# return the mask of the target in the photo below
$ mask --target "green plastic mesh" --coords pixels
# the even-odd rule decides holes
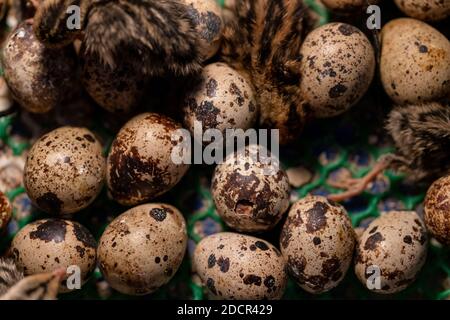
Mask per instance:
[[[393,150],[382,128],[382,120],[386,113],[374,102],[378,99],[369,94],[352,112],[334,119],[316,121],[308,125],[298,144],[281,150],[281,160],[286,169],[295,168],[301,173],[301,183],[291,191],[291,203],[309,193],[323,195],[337,191],[326,183],[344,171],[356,177],[360,177],[370,170],[379,156]],[[197,242],[207,235],[227,229],[216,212],[209,188],[213,168],[205,166],[193,166],[179,185],[161,198],[156,200],[173,204],[179,208],[186,217],[189,237],[188,252],[179,270],[170,283],[152,295],[138,298],[122,295],[110,289],[98,269],[82,289],[61,296],[61,299],[207,299],[207,297],[197,278],[191,273],[190,258]],[[402,292],[394,295],[382,296],[372,293],[363,287],[356,278],[351,268],[340,285],[331,291],[320,295],[312,295],[302,291],[294,282],[289,282],[284,298],[289,299],[377,299],[381,298],[398,299],[424,298],[429,299],[444,299],[450,295],[450,251],[432,240],[427,261],[417,280],[408,288]],[[415,210],[421,215],[422,209],[421,204],[426,190],[407,183],[402,175],[387,171],[383,178],[377,179],[363,194],[344,203],[354,226],[364,227],[375,217],[379,216],[381,212],[391,210]],[[22,185],[13,185],[13,189],[8,189],[7,194],[13,204],[13,219],[9,226],[6,235],[0,236],[0,253],[5,252],[15,233],[26,224],[45,215],[32,207]],[[30,146],[20,122],[16,114],[0,117],[0,128],[1,152],[14,163],[14,159],[23,160],[24,152]],[[111,202],[104,191],[91,207],[77,214],[76,219],[82,223],[98,238],[111,220],[127,209]],[[101,123],[98,119],[93,119],[90,128],[103,138],[106,153],[113,136]],[[328,12],[313,0],[306,1],[319,15],[321,24],[328,21]],[[277,245],[282,221],[271,233],[258,235]]]

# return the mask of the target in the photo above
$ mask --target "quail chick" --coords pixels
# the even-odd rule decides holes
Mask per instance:
[[[137,71],[153,76],[161,75],[168,72],[178,75],[188,75],[201,70],[202,57],[200,51],[200,44],[194,23],[188,15],[188,7],[177,0],[144,0],[140,1],[130,0],[43,0],[38,9],[34,19],[34,29],[39,40],[51,47],[60,47],[68,44],[83,36],[86,53],[97,57],[101,62],[113,68],[122,63],[128,63],[133,65]],[[67,22],[73,12],[67,9],[73,5],[77,5],[80,9],[80,30],[67,28]]]
[[[222,59],[249,79],[254,85],[261,111],[260,120],[261,126],[280,130],[280,142],[284,144],[290,142],[296,138],[301,131],[309,113],[299,92],[301,75],[300,74],[300,48],[305,35],[307,33],[306,10],[302,0],[243,0],[239,1],[228,1],[225,22],[224,38],[221,53]]]
[[[407,179],[411,181],[428,183],[450,172],[450,102],[431,102],[422,104],[396,107],[389,114],[386,127],[395,144],[396,150],[395,154],[388,154],[380,158],[371,171],[361,179],[349,179],[331,185],[339,188],[348,189],[345,192],[328,196],[331,200],[342,201],[362,193],[370,182],[374,180],[383,170],[390,168],[407,174]]]
[[[13,260],[9,259],[0,259],[0,300],[52,300],[56,299],[59,290],[60,282],[66,272],[62,269],[49,273],[45,273],[24,277],[23,272],[19,270]]]

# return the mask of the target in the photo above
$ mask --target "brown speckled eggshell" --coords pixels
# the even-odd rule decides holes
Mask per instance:
[[[180,181],[189,168],[189,164],[176,164],[172,159],[172,151],[177,145],[172,139],[177,130],[182,128],[180,124],[165,116],[154,113],[145,113],[131,119],[120,131],[113,142],[107,160],[107,185],[110,196],[122,205],[135,205],[152,199],[168,191]]]
[[[426,260],[427,248],[428,241],[427,240],[426,230],[423,223],[415,212],[411,212],[405,211],[401,212],[392,211],[382,215],[373,221],[364,232],[357,246],[355,261],[355,272],[358,278],[364,286],[367,286],[367,278],[371,276],[374,272],[366,272],[368,267],[373,266],[379,267],[381,276],[380,283],[380,289],[372,289],[374,292],[386,294],[396,293],[404,289],[414,281]]]
[[[44,113],[51,110],[70,97],[73,93],[77,92],[78,84],[76,80],[77,70],[77,62],[75,52],[71,46],[57,50],[48,49],[36,39],[32,26],[32,22],[26,21],[20,24],[10,35],[3,46],[2,65],[4,69],[5,79],[15,100],[17,100],[21,106],[30,112],[37,113]]]
[[[131,209],[117,217],[105,230],[99,242],[98,259],[102,273],[112,287],[122,293],[133,295],[144,295],[155,291],[168,282],[178,270],[186,250],[187,242],[187,234],[185,221],[181,213],[172,206],[164,204],[144,204]]]
[[[357,103],[370,86],[375,71],[375,60],[374,51],[371,44],[365,35],[356,27],[343,23],[330,23],[313,30],[307,35],[300,52],[302,56],[301,67],[303,77],[301,83],[300,88],[305,100],[307,101],[316,117],[323,118],[335,116],[344,112]]]
[[[439,179],[432,184],[427,193],[424,204],[424,218],[426,227],[436,239],[445,245],[450,246],[450,176],[446,176]]]
[[[145,81],[141,74],[132,70],[127,64],[123,64],[116,67],[112,68],[94,56],[86,52],[82,45],[80,58],[82,69],[81,79],[83,86],[96,103],[108,111],[119,114],[128,114],[138,107],[143,95],[145,87]]]
[[[60,268],[67,268],[71,266],[79,266],[82,284],[86,282],[89,276],[96,266],[96,241],[89,231],[79,223],[71,221],[58,219],[43,219],[28,224],[17,233],[12,242],[11,251],[19,267],[24,270],[25,275],[29,275],[54,271]],[[63,280],[60,292],[66,292],[70,291]],[[69,273],[64,279],[67,279],[73,273]]]
[[[285,263],[281,254],[275,247],[266,241],[250,236],[234,233],[224,232],[209,236],[200,241],[195,250],[193,260],[193,269],[199,275],[211,298],[233,300],[259,300],[263,299],[272,300],[281,298],[286,287],[287,277]]]
[[[322,3],[329,9],[335,12],[346,14],[357,14],[361,11],[366,7],[372,4],[375,4],[379,2],[378,0],[321,0]]]
[[[283,256],[287,262],[289,272],[301,288],[311,293],[318,294],[328,291],[337,286],[344,277],[351,263],[356,240],[355,234],[349,217],[344,207],[321,196],[308,196],[294,203],[289,212],[288,217],[283,227],[280,239],[280,245]]]
[[[204,60],[208,60],[216,54],[220,46],[224,27],[224,23],[222,17],[222,9],[216,0],[182,0],[188,7],[188,15],[193,21],[200,38],[201,50]]]
[[[8,198],[4,193],[0,192],[0,236],[2,232],[5,229],[9,222],[11,218],[12,214],[12,207],[10,202]]]
[[[215,170],[212,181],[212,195],[219,215],[228,226],[239,231],[248,232],[258,232],[270,230],[278,223],[289,206],[289,196],[290,188],[287,176],[284,170],[280,166],[271,172],[265,170],[270,169],[270,165],[258,160],[266,153],[270,156],[270,152],[266,150],[261,154],[261,147],[257,145],[246,146],[245,152],[232,154],[226,158],[224,162],[218,165]]]
[[[399,104],[411,104],[435,100],[450,93],[450,42],[444,35],[429,25],[418,20],[407,18],[393,19],[383,27],[381,33],[381,42],[382,48],[381,52],[380,71],[382,83],[386,92],[393,101]]]
[[[49,213],[55,214],[68,215],[84,209],[93,202],[102,189],[106,167],[101,144],[92,132],[85,128],[68,126],[56,129],[46,134],[36,141],[28,154],[24,170],[24,184],[27,194],[36,206]]]
[[[436,21],[444,19],[450,16],[450,1],[446,0],[394,0],[399,9],[409,16],[413,18],[421,20],[425,20]]]
[[[228,128],[239,128],[245,130],[252,127],[256,121],[258,113],[252,87],[239,73],[224,63],[214,63],[205,67],[202,72],[199,83],[187,96],[184,103],[184,121],[187,128],[194,133],[194,122],[197,121],[202,125],[203,130],[212,129],[217,129],[223,132]]]

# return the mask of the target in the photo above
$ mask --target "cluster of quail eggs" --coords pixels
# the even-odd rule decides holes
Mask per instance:
[[[205,66],[195,83],[191,83],[179,106],[180,120],[152,111],[134,114],[143,99],[146,80],[138,78],[123,66],[113,71],[71,46],[60,49],[47,48],[36,39],[31,21],[20,23],[4,43],[2,59],[5,79],[13,97],[27,113],[44,113],[62,107],[84,89],[99,106],[127,120],[117,133],[109,148],[96,132],[85,127],[65,126],[46,133],[37,139],[28,153],[24,168],[23,185],[33,205],[49,216],[25,225],[14,237],[9,251],[26,275],[47,272],[76,265],[80,268],[82,283],[87,282],[97,265],[104,278],[113,289],[128,295],[145,295],[157,291],[174,277],[184,258],[188,240],[186,221],[182,212],[171,204],[152,202],[176,186],[188,172],[190,164],[173,162],[173,154],[179,152],[184,141],[172,139],[185,126],[195,138],[196,128],[225,130],[255,128],[261,115],[256,91],[248,77],[224,63],[211,61],[219,51],[224,26],[221,9],[214,0],[183,0],[197,23],[196,28],[203,42]],[[385,212],[357,236],[348,213],[343,206],[320,196],[309,195],[292,204],[290,200],[291,183],[280,161],[261,145],[251,144],[230,154],[215,168],[211,182],[211,192],[217,213],[230,231],[208,235],[197,244],[191,258],[191,265],[209,298],[230,299],[279,299],[283,297],[289,278],[310,294],[320,294],[336,288],[352,268],[363,286],[380,294],[400,292],[414,282],[426,260],[429,234],[444,245],[450,245],[450,177],[443,177],[430,187],[425,200],[424,220],[415,212]],[[384,25],[380,35],[381,49],[379,68],[381,82],[388,96],[397,104],[410,104],[437,100],[450,94],[450,43],[446,37],[423,20],[442,20],[450,15],[448,1],[402,0],[394,2],[411,18],[395,19]],[[307,35],[299,52],[302,80],[299,90],[315,118],[337,117],[357,104],[369,88],[376,72],[376,57],[373,45],[361,30],[347,23],[336,22],[317,27]],[[127,208],[111,221],[97,241],[89,229],[76,221],[77,213],[93,204],[104,188],[113,201]],[[338,14],[361,11],[367,1],[343,0],[339,1],[323,0],[324,5]],[[6,197],[0,193],[0,231],[11,218],[11,207]],[[282,229],[278,241],[270,244],[264,237],[278,226]],[[370,289],[371,272],[379,268],[380,285]],[[65,277],[61,293],[69,291]]]

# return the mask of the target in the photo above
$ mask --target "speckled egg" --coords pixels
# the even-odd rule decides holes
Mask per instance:
[[[439,179],[432,184],[427,193],[424,204],[424,218],[426,227],[432,235],[434,237],[443,244],[450,246],[450,176],[447,175]]]
[[[193,269],[200,277],[203,285],[208,289],[208,294],[211,298],[233,300],[259,300],[264,299],[268,300],[281,299],[287,284],[287,277],[285,263],[278,249],[266,241],[250,236],[235,233],[225,232],[209,236],[200,241],[195,250],[192,263]]]
[[[393,101],[399,104],[411,104],[435,100],[450,93],[450,42],[443,34],[427,24],[418,20],[407,18],[393,19],[384,26],[381,32],[381,42],[382,48],[381,52],[380,71],[382,83],[386,92]]]
[[[281,252],[287,263],[289,273],[301,288],[311,293],[318,294],[328,291],[337,286],[344,277],[352,261],[356,238],[350,219],[344,207],[321,196],[308,196],[293,204],[281,232],[280,239]]]
[[[347,14],[353,14],[363,10],[363,9],[369,5],[378,3],[380,1],[376,0],[322,0],[320,1],[329,9],[335,12]]]
[[[329,23],[310,32],[307,36],[301,48],[301,68],[303,77],[300,86],[302,94],[316,117],[322,118],[335,116],[344,112],[357,103],[370,86],[374,74],[375,64],[374,51],[371,44],[365,35],[356,27],[343,23]]]
[[[72,221],[56,219],[43,219],[28,224],[17,233],[12,242],[11,251],[19,267],[24,270],[25,275],[29,275],[54,271],[60,268],[67,269],[67,274],[60,288],[61,293],[69,291],[65,281],[70,275],[74,274],[73,267],[69,269],[72,265],[79,268],[81,279],[81,284],[85,283],[96,265],[96,241],[89,231],[79,223]]]
[[[178,144],[178,140],[171,141],[177,135],[177,130],[182,128],[180,124],[165,116],[154,113],[144,113],[133,118],[121,129],[112,144],[107,161],[107,174],[106,174],[108,190],[111,197],[122,205],[135,205],[152,199],[168,191],[180,181],[189,168],[188,164],[178,164],[172,160],[172,153]]]
[[[105,172],[105,159],[102,153],[102,146],[93,133],[85,128],[68,126],[59,128],[48,133],[35,142],[27,157],[24,170],[24,184],[27,194],[36,206],[49,213],[55,214],[68,215],[84,209],[92,203],[101,191],[103,185]]]
[[[78,85],[76,79],[77,69],[76,54],[72,47],[68,47],[58,50],[48,49],[35,38],[31,21],[24,21],[10,35],[3,46],[2,59],[2,65],[4,69],[5,79],[11,91],[13,98],[18,101],[21,106],[30,112],[37,113],[45,113],[59,105],[77,91]]]
[[[81,79],[84,87],[93,100],[106,110],[115,113],[122,114],[126,114],[136,109],[141,101],[145,87],[145,82],[143,76],[139,73],[134,71],[126,64],[122,64],[114,68],[110,67],[91,54],[86,53],[82,45],[80,60],[81,60],[82,72]]]
[[[0,234],[5,229],[9,222],[11,218],[12,214],[12,209],[11,204],[8,198],[4,193],[0,192]]]
[[[144,295],[155,291],[168,282],[177,271],[183,259],[187,245],[187,234],[185,221],[181,213],[175,207],[165,204],[145,204],[133,208],[118,216],[105,230],[99,242],[98,253],[98,259],[101,271],[105,278],[112,287],[122,293],[133,295]]]
[[[193,21],[197,31],[200,36],[201,48],[201,52],[205,60],[209,59],[215,55],[220,47],[224,25],[222,17],[222,10],[217,1],[215,0],[182,0],[188,7],[188,15]]]
[[[258,232],[270,230],[278,223],[289,206],[289,199],[290,187],[286,173],[280,166],[278,160],[274,158],[272,165],[268,161],[272,153],[260,145],[251,145],[246,148],[228,156],[223,163],[217,165],[212,180],[212,194],[218,214],[227,225],[236,230],[246,232]]]
[[[427,248],[428,244],[426,230],[423,223],[415,212],[401,211],[391,211],[382,215],[373,221],[365,231],[359,241],[356,252],[355,263],[355,273],[363,285],[377,293],[388,294],[399,292],[404,289],[414,281],[426,260]],[[380,276],[378,289],[376,281],[370,277],[377,274],[374,272],[379,272]]]
[[[184,102],[184,121],[187,128],[194,133],[194,126],[195,122],[202,126],[203,130],[212,129],[218,129],[223,132],[228,128],[239,128],[245,130],[253,126],[256,121],[258,113],[257,107],[252,87],[239,73],[224,63],[214,63],[205,67],[202,72],[199,83],[189,92]]]
[[[446,0],[394,0],[394,1],[400,10],[410,17],[422,20],[429,20],[433,21],[442,20],[450,16],[450,1]]]

